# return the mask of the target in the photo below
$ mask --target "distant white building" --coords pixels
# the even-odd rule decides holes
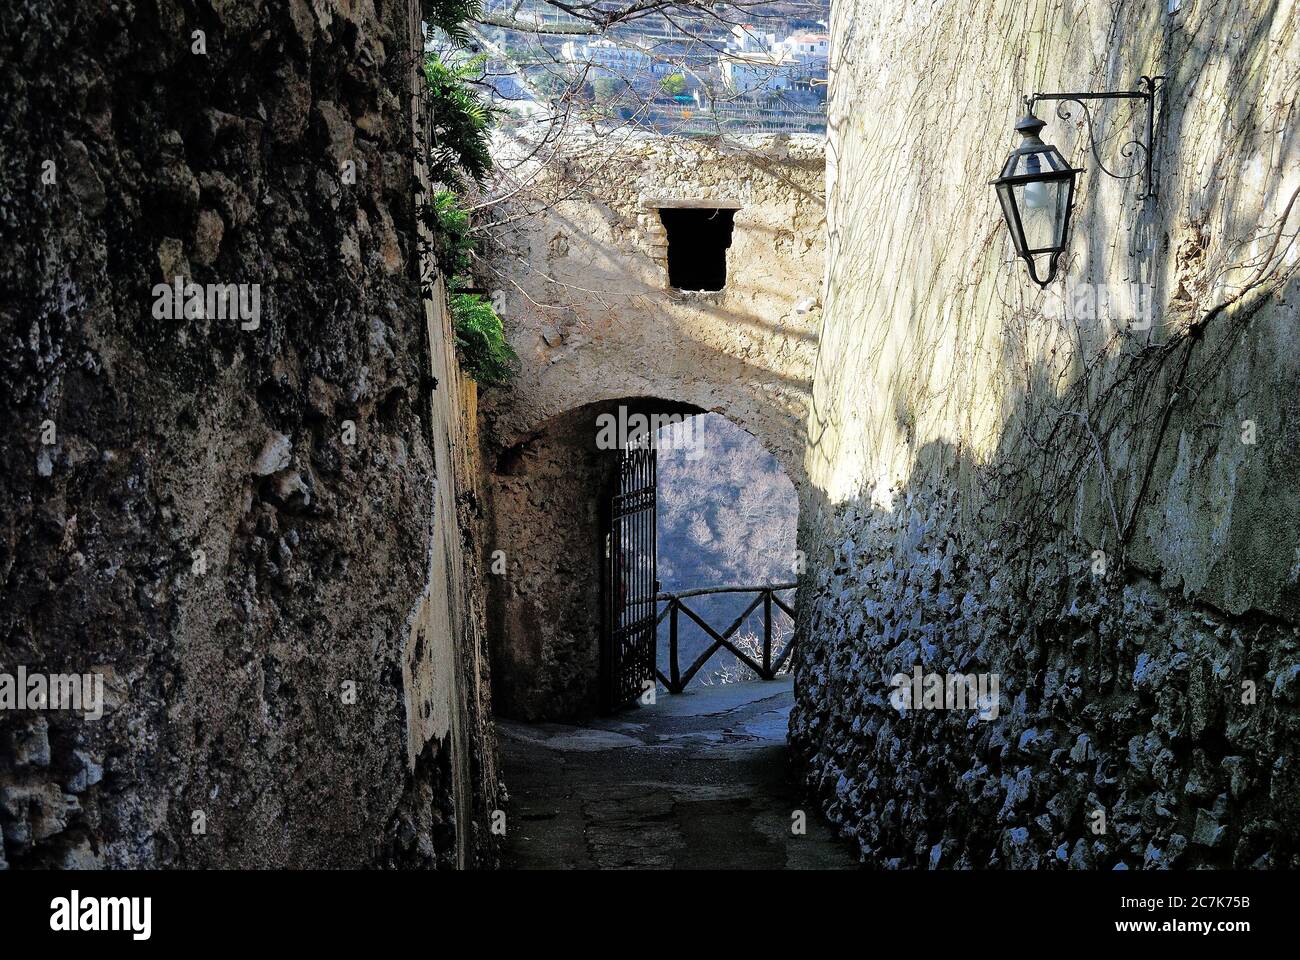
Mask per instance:
[[[771,52],[750,54],[725,54],[720,57],[719,62],[724,82],[730,90],[742,93],[758,93],[766,91],[779,91],[789,89],[793,83],[795,73],[799,66],[796,62]]]
[[[750,25],[733,26],[727,46],[727,52],[719,57],[719,65],[724,81],[729,88],[738,92],[756,93],[787,90],[795,86],[808,87],[812,78],[825,78],[829,53],[829,37],[826,33],[796,32],[779,41],[774,34],[760,32]]]
[[[623,46],[609,39],[600,38],[589,41],[566,41],[561,48],[562,60],[571,63],[591,63],[595,69],[626,77],[642,71],[652,72],[653,58],[643,51]]]
[[[790,59],[806,65],[826,64],[829,53],[829,36],[824,33],[801,32],[793,34],[773,46]]]
[[[776,35],[759,31],[752,25],[733,25],[727,44],[728,51],[738,54],[744,55],[765,54],[770,53],[776,42]]]

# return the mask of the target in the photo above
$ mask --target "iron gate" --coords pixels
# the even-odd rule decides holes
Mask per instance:
[[[622,450],[610,511],[610,531],[606,543],[608,566],[608,596],[605,640],[602,658],[605,708],[611,712],[629,704],[644,692],[646,682],[654,684],[656,659],[657,601],[656,452],[652,437],[646,435]]]

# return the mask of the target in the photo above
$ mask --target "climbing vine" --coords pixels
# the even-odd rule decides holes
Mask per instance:
[[[474,89],[473,84],[486,62],[486,56],[459,57],[454,54],[444,57],[435,51],[426,55],[423,70],[433,109],[434,129],[429,152],[430,174],[437,182],[462,186],[467,178],[480,183],[491,169],[490,134],[494,110],[483,94]]]
[[[999,461],[987,479],[994,500],[1013,505],[1003,514],[1013,516],[1022,539],[1025,585],[1030,583],[1035,546],[1059,526],[1062,506],[1071,502],[1081,479],[1096,471],[1107,532],[1098,546],[1115,553],[1124,565],[1133,563],[1129,554],[1160,458],[1168,455],[1166,441],[1172,420],[1193,410],[1198,398],[1216,382],[1259,311],[1294,281],[1300,268],[1282,254],[1298,239],[1295,218],[1300,191],[1294,191],[1272,224],[1261,224],[1251,242],[1263,241],[1264,253],[1251,259],[1225,258],[1212,279],[1198,284],[1196,294],[1184,290],[1168,303],[1163,340],[1142,342],[1120,329],[1082,357],[1077,378],[1060,394],[1025,383],[1027,403],[1018,418],[1027,456]],[[1127,465],[1128,485],[1123,484],[1111,460],[1126,449],[1138,455]],[[1243,273],[1247,276],[1232,286],[1233,293],[1212,300],[1219,279]],[[1202,271],[1201,255],[1184,252],[1185,258]],[[1037,319],[1021,315],[1017,321],[1027,329]]]
[[[475,381],[487,385],[502,385],[510,380],[516,368],[517,356],[506,340],[501,320],[489,302],[479,295],[470,293],[452,293],[450,300],[456,335],[457,346],[463,365]]]

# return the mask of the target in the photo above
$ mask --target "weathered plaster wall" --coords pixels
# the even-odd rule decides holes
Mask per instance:
[[[991,0],[962,5],[860,1],[835,6],[828,156],[828,278],[808,437],[809,500],[800,537],[810,566],[800,591],[793,742],[807,762],[808,784],[872,863],[902,866],[1295,866],[1300,863],[1300,635],[1300,434],[1297,427],[1296,269],[1300,156],[1295,135],[1300,43],[1292,2],[1148,4],[1063,0],[1031,5]],[[1064,281],[1041,293],[1013,256],[989,181],[1012,148],[1021,95],[1032,91],[1127,89],[1154,73],[1168,74],[1154,199],[1139,200],[1140,184],[1102,175],[1080,124],[1051,117],[1044,136],[1084,167]],[[999,674],[1002,712],[991,722],[961,711],[898,711],[889,702],[891,676],[923,671]],[[1114,168],[1136,112],[1114,103],[1097,112],[1103,158]],[[1079,308],[1089,284],[1117,284],[1096,319]],[[1154,322],[1139,325],[1129,283],[1146,283]]]
[[[434,468],[426,588],[407,621],[409,629],[403,655],[407,768],[417,770],[427,749],[444,752],[451,767],[450,792],[456,865],[463,868],[494,865],[499,842],[489,833],[487,820],[505,801],[496,763],[497,751],[489,675],[490,650],[487,642],[481,557],[485,530],[481,485],[483,471],[479,450],[477,385],[461,372],[443,280],[437,279],[433,299],[424,301],[431,366],[437,385],[429,394]],[[431,783],[424,782],[413,805],[413,824],[425,805],[442,801]]]
[[[6,428],[0,436],[0,671],[98,672],[106,678],[105,716],[95,722],[52,711],[0,711],[0,866],[437,866],[476,863],[485,855],[471,823],[498,792],[485,725],[475,573],[472,394],[457,381],[444,312],[420,300],[411,106],[419,20],[415,3],[340,2],[87,4],[59,8],[17,0],[0,4],[0,220],[6,256],[0,265],[1,401]],[[259,284],[261,312],[255,330],[220,318],[156,319],[154,286],[177,276],[199,283]]]
[[[517,174],[529,186],[518,207],[543,212],[514,221],[515,208],[494,208],[491,217],[504,223],[482,278],[493,294],[522,368],[510,386],[483,395],[483,436],[493,518],[489,550],[504,551],[507,573],[489,577],[489,630],[492,636],[495,696],[503,714],[533,719],[579,715],[595,710],[601,530],[597,508],[608,495],[609,451],[596,451],[596,416],[627,402],[631,409],[719,411],[763,441],[799,485],[823,263],[823,151],[820,137],[765,137],[719,142],[620,134],[612,139],[568,143],[565,155],[535,179]],[[660,206],[728,207],[736,210],[724,290],[682,293],[669,287]]]
[[[492,451],[508,448],[534,433],[547,420],[587,404],[626,397],[661,397],[723,414],[764,441],[793,477],[802,477],[802,442],[819,312],[824,230],[824,146],[820,137],[757,137],[718,142],[623,133],[601,141],[576,141],[532,183],[527,198],[542,211],[496,232],[500,246],[487,262],[484,279],[497,299],[508,335],[523,364],[511,387],[483,397],[485,442]],[[736,207],[726,287],[718,292],[678,292],[667,285],[666,236],[657,212],[660,206]],[[511,208],[493,210],[495,219],[510,220]]]

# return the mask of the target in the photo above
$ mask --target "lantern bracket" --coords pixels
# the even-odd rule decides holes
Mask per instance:
[[[1157,196],[1152,173],[1155,147],[1156,101],[1164,96],[1160,84],[1168,78],[1164,75],[1144,76],[1139,79],[1138,89],[1127,91],[1043,93],[1037,92],[1023,99],[1032,114],[1035,103],[1046,100],[1059,101],[1056,111],[1057,118],[1069,121],[1073,116],[1067,108],[1067,103],[1076,103],[1082,110],[1088,129],[1090,145],[1094,159],[1103,172],[1115,179],[1126,180],[1141,176],[1144,190],[1139,199]],[[1136,160],[1130,173],[1117,173],[1108,168],[1101,159],[1092,114],[1087,101],[1129,99],[1145,101],[1146,110],[1145,139],[1132,139],[1123,144],[1118,151],[1121,158],[1130,160],[1139,150],[1142,156],[1140,165]]]

